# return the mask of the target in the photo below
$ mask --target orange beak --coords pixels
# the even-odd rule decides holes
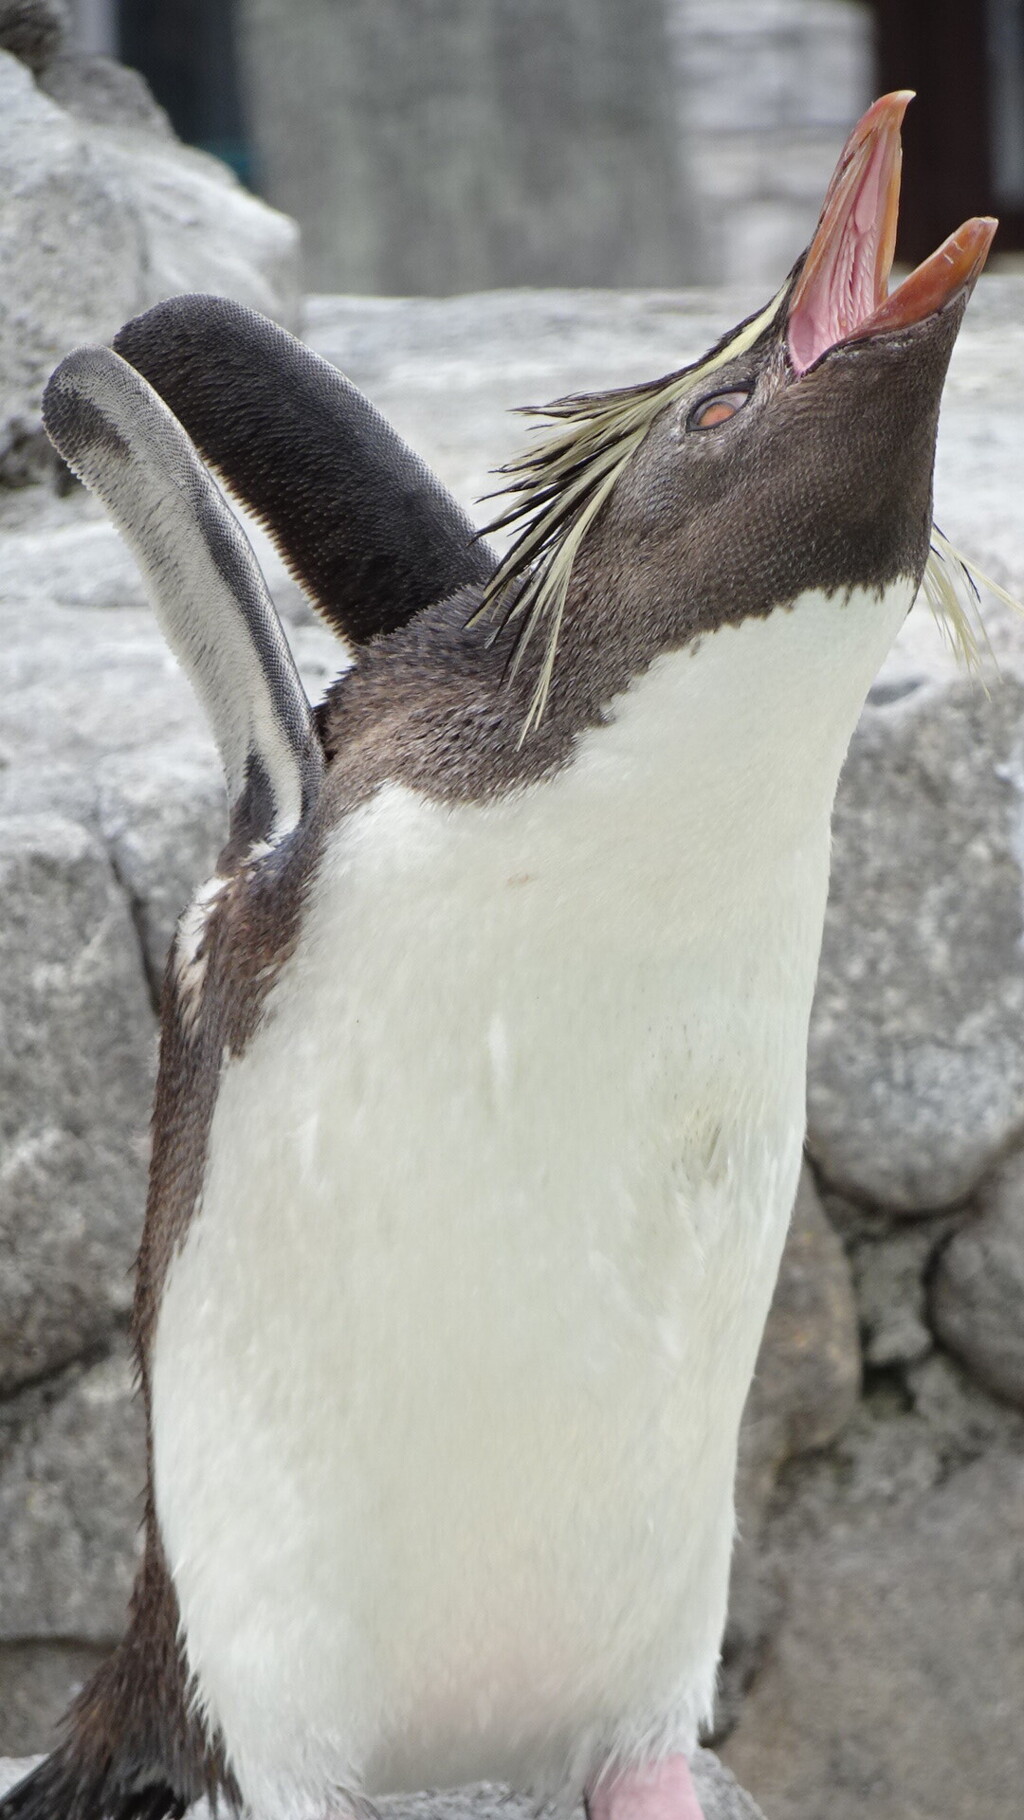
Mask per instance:
[[[830,183],[814,237],[790,299],[787,336],[790,359],[795,372],[801,374],[836,343],[888,332],[922,321],[974,283],[983,266],[998,223],[990,218],[971,218],[889,296],[888,281],[895,247],[902,157],[900,126],[913,91],[896,91],[876,101],[852,130]]]

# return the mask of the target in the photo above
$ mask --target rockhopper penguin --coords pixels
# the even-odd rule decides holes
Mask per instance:
[[[162,1820],[209,1792],[267,1819],[328,1816],[362,1795],[489,1778],[569,1801],[585,1791],[593,1820],[697,1820],[687,1756],[710,1712],[726,1607],[738,1428],[794,1196],[803,1135],[806,1037],[827,889],[830,812],[843,755],[869,685],[917,591],[928,554],[936,419],[948,358],[995,223],[971,220],[889,297],[905,93],[879,100],[848,139],[811,246],[774,299],[692,367],[655,383],[551,406],[557,430],[511,477],[519,539],[500,566],[431,476],[341,376],[251,312],[210,299],[175,299],[127,326],[117,347],[73,353],[49,383],[45,422],[64,458],[104,500],[139,559],[164,628],[208,712],[227,773],[231,829],[219,867],[182,916],[167,972],[150,1193],[133,1318],[150,1437],[146,1548],[124,1641],[71,1708],[62,1745],[2,1805],[3,1820]],[[312,713],[254,559],[190,441],[265,522],[324,613],[355,647],[355,662]]]

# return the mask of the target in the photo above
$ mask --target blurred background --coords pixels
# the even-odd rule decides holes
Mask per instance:
[[[908,118],[899,257],[916,263],[969,214],[998,213],[1000,259],[1024,251],[1024,0],[73,0],[77,49],[114,55],[143,73],[180,137],[225,159],[255,191],[297,219],[302,229],[308,290],[440,295],[505,286],[667,286],[775,279],[805,245],[843,132],[874,95],[899,86],[919,90]]]

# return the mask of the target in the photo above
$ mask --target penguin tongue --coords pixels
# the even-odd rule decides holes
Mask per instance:
[[[973,282],[983,266],[997,223],[989,218],[972,218],[919,267],[889,296],[887,290],[896,237],[901,165],[900,125],[913,91],[897,91],[876,101],[852,130],[827,191],[818,226],[790,299],[788,319],[788,348],[792,366],[798,376],[838,342],[908,326],[937,311],[958,291]]]

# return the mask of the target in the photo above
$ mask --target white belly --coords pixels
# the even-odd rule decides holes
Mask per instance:
[[[201,1208],[167,1281],[152,1360],[157,1505],[198,1685],[252,1807],[322,1809],[331,1789],[442,1786],[482,1776],[541,1786],[576,1785],[605,1755],[689,1744],[709,1704],[725,1607],[736,1434],[794,1192],[802,1136],[806,1029],[823,912],[831,793],[858,704],[908,600],[806,603],[657,664],[560,779],[489,808],[441,809],[392,788],[337,834],[316,883],[298,949],[274,987],[264,1024],[245,1055],[224,1070]],[[791,763],[793,700],[779,702],[781,681],[803,664],[799,704],[811,751]]]

